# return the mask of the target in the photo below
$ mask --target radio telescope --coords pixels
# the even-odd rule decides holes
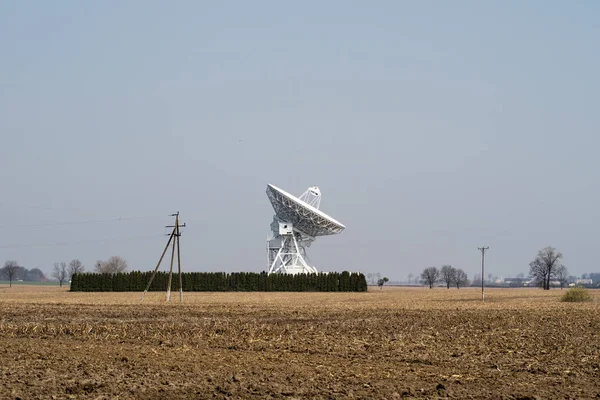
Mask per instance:
[[[316,273],[317,269],[307,262],[306,250],[318,236],[338,234],[344,230],[345,226],[331,217],[319,210],[321,195],[319,188],[315,186],[310,187],[298,198],[269,183],[266,193],[275,211],[275,215],[271,224],[271,231],[267,239],[267,251],[268,273],[286,273],[290,274],[305,273]]]

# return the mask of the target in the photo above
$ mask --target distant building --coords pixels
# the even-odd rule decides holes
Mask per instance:
[[[523,279],[519,278],[504,278],[504,283],[519,283],[523,282]]]
[[[593,283],[592,279],[577,279],[575,282],[576,284],[591,285]]]
[[[504,278],[503,281],[503,283],[509,286],[514,287],[524,286],[525,280],[526,279],[520,278]]]

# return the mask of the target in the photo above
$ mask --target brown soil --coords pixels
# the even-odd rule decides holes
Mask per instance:
[[[95,399],[224,398],[315,398],[319,399],[368,398],[505,398],[509,399],[600,398],[600,292],[592,292],[595,301],[583,304],[560,303],[561,290],[513,289],[487,290],[485,304],[480,303],[480,293],[471,289],[374,289],[366,293],[185,293],[185,305],[177,304],[178,293],[170,304],[164,304],[164,293],[150,293],[140,306],[140,293],[71,293],[59,288],[16,286],[12,288],[0,287],[0,399],[91,398]]]

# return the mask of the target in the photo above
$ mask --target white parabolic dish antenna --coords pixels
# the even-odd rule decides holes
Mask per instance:
[[[317,269],[309,264],[305,249],[319,236],[338,234],[344,230],[345,226],[331,217],[319,210],[321,195],[319,188],[315,186],[309,188],[298,198],[269,183],[266,193],[275,211],[275,215],[271,224],[271,231],[267,239],[267,249],[268,273],[316,273]]]

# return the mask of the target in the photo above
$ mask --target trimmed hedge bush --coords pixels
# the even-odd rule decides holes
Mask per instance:
[[[591,296],[586,288],[580,287],[573,287],[566,292],[561,298],[561,301],[566,302],[582,302],[591,301]]]
[[[227,291],[294,292],[367,292],[367,284],[364,274],[344,272],[338,273],[299,274],[294,275],[245,272],[230,273],[220,272],[188,272],[182,273],[182,283],[184,291],[213,292]],[[108,274],[84,273],[74,274],[71,281],[71,291],[84,292],[109,292],[144,291],[153,272],[132,271],[127,273]],[[166,291],[168,280],[168,272],[157,272],[149,291]],[[178,290],[179,275],[174,272],[171,287],[172,292]]]

